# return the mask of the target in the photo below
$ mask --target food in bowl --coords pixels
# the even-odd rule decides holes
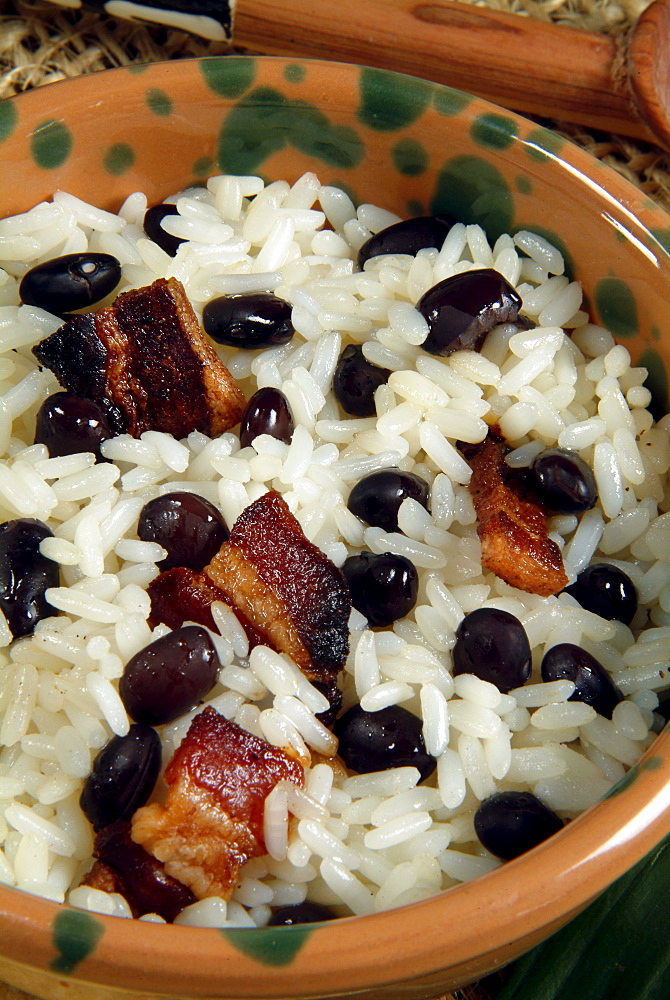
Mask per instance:
[[[670,566],[666,560],[667,417],[654,424],[645,374],[606,330],[591,323],[557,248],[527,230],[489,242],[482,228],[442,218],[409,222],[365,203],[356,209],[346,193],[307,174],[294,184],[220,175],[155,207],[134,193],[115,216],[62,193],[0,229],[31,232],[5,267],[4,443],[5,564],[39,575],[39,605],[5,626],[0,767],[6,831],[0,862],[2,881],[75,906],[121,915],[210,926],[249,926],[369,913],[417,901],[490,870],[548,836],[608,793],[648,748],[660,724],[657,692],[665,687]],[[87,295],[100,254],[119,262],[122,276],[72,317],[72,299],[51,313],[49,297],[17,305],[41,263],[75,253]],[[194,758],[215,746],[241,777],[227,801],[206,799],[218,823],[210,866],[203,821],[183,835],[180,808],[198,812]],[[158,314],[163,362],[150,394],[127,355],[140,326],[144,370],[151,370],[152,332],[141,317]],[[227,407],[205,406],[172,405],[178,395],[195,398],[193,373],[214,370]],[[249,769],[248,758],[266,755],[268,767]],[[260,794],[241,795],[260,772]],[[155,664],[170,669],[169,690]]]

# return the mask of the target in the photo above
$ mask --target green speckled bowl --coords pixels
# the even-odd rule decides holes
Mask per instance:
[[[670,356],[670,218],[618,175],[549,131],[462,93],[408,77],[333,63],[228,57],[115,70],[36,90],[0,104],[0,216],[22,211],[61,188],[113,210],[137,187],[155,200],[220,170],[294,180],[306,169],[316,170],[323,182],[343,186],[359,201],[373,201],[403,215],[442,211],[482,224],[492,236],[526,227],[548,235],[569,253],[571,268],[584,285],[593,314],[631,350],[634,363],[647,365],[658,411],[667,412],[667,366]],[[99,917],[55,905],[11,889],[0,888],[0,978],[44,998],[247,998],[366,997],[393,1000],[427,997],[476,978],[519,955],[558,928],[654,846],[670,829],[670,735],[664,735],[610,796],[540,847],[489,875],[423,903],[380,914],[319,925],[231,931],[200,930]]]

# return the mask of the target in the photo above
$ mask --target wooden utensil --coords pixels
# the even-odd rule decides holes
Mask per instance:
[[[464,90],[518,111],[564,120],[648,140],[670,150],[670,0],[655,0],[627,35],[610,36],[446,0],[202,0],[151,0],[150,6],[119,0],[87,0],[83,5],[119,16],[152,20],[265,53],[342,60],[408,73]],[[55,0],[70,7],[72,0]]]

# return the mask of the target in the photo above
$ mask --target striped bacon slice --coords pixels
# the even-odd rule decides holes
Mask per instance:
[[[246,406],[243,393],[206,338],[180,282],[172,278],[156,280],[152,285],[120,294],[111,306],[72,318],[33,349],[39,363],[51,369],[64,387],[74,393],[97,401],[104,407],[113,431],[138,437],[146,430],[158,430],[181,438],[196,429],[214,438],[238,423]]]
[[[155,802],[138,809],[132,818],[131,839],[164,864],[165,872],[190,888],[196,897],[219,896],[228,899],[234,890],[241,868],[249,859],[266,853],[263,831],[264,800],[280,781],[290,781],[301,788],[305,777],[302,766],[282,750],[247,732],[209,707],[194,718],[186,736],[165,770],[165,780],[169,788],[165,806]]]
[[[469,487],[479,522],[477,530],[481,543],[483,565],[512,586],[526,592],[547,596],[557,593],[568,584],[560,549],[548,535],[544,508],[526,494],[521,476],[506,464],[505,455],[510,450],[502,438],[490,432],[482,444],[468,450],[467,458],[474,472]]]

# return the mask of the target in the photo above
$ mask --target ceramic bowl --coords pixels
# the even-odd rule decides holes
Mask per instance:
[[[525,227],[549,236],[565,252],[573,273],[583,283],[592,314],[630,350],[635,364],[647,365],[658,412],[667,412],[667,365],[670,358],[670,218],[613,171],[546,129],[463,93],[416,79],[348,65],[269,58],[228,57],[121,69],[44,87],[0,104],[0,215],[20,212],[60,187],[111,210],[140,187],[152,202],[219,171],[295,180],[306,168],[316,171],[323,182],[342,186],[358,201],[372,201],[404,216],[445,210],[466,222],[480,222],[491,236]],[[670,830],[670,735],[663,735],[609,797],[535,850],[488,875],[424,902],[377,915],[295,927],[224,931],[155,925],[102,917],[56,905],[8,888],[0,888],[0,978],[45,998],[187,997],[192,998],[297,998],[362,996],[395,1000],[433,996],[506,963],[556,930],[648,851]]]

